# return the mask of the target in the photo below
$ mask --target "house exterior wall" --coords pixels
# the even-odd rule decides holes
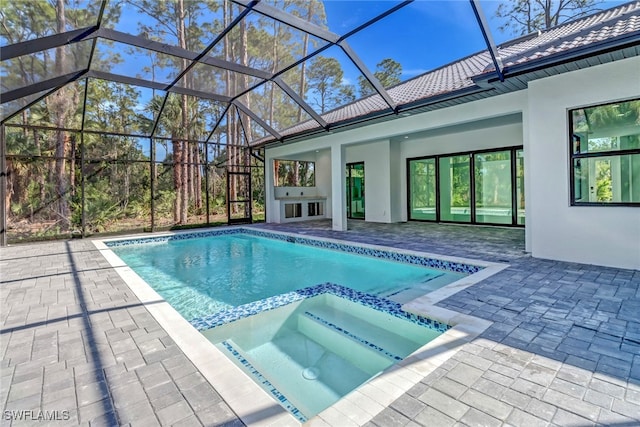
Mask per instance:
[[[640,208],[629,207],[570,206],[569,167],[569,131],[568,110],[575,108],[640,97],[640,58],[636,57],[530,82],[528,92],[528,143],[525,147],[525,155],[532,171],[528,178],[527,208],[532,210],[532,219],[526,225],[532,229],[532,255],[536,257],[626,268],[640,269]]]
[[[344,174],[326,172],[324,168],[334,165],[360,161],[365,161],[366,221],[395,222],[407,220],[406,158],[524,145],[525,154],[526,248],[535,257],[626,268],[640,268],[640,209],[628,207],[570,207],[569,186],[568,109],[640,97],[640,58],[636,57],[530,82],[528,89],[430,112],[418,114],[343,132],[338,132],[267,150],[267,162],[274,158],[296,158],[296,153],[316,153],[317,187],[329,190],[324,194],[330,199],[328,215],[346,211],[343,190],[337,199],[330,190],[344,188]],[[521,122],[456,132],[457,125],[521,113]],[[403,135],[448,127],[451,131],[420,139],[403,141]],[[342,176],[342,184],[332,183],[332,177]],[[344,226],[343,221],[334,221],[334,230]],[[267,222],[275,219],[267,209]]]
[[[391,172],[390,161],[391,157],[389,140],[383,140],[369,143],[353,145],[347,147],[346,152],[346,163],[364,162],[365,174],[365,220],[372,222],[392,222],[391,217]]]

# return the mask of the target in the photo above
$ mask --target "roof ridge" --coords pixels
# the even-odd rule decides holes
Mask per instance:
[[[625,3],[587,15],[575,18],[570,21],[563,22],[555,26],[545,30],[539,30],[526,34],[520,36],[514,39],[508,40],[497,46],[499,48],[505,48],[514,46],[517,44],[534,39],[545,33],[560,29],[566,26],[573,25],[582,20],[592,19],[599,14],[609,13],[622,8],[628,7],[635,4],[640,7],[640,0],[632,0]],[[614,19],[619,15],[606,18],[606,20]],[[627,11],[622,13],[628,13]]]
[[[561,42],[569,37],[576,38],[607,26],[613,20],[620,21],[627,15],[635,11],[640,11],[640,1],[631,1],[612,8],[603,10],[597,13],[586,16],[570,21],[561,24],[543,31],[539,31],[537,36],[526,40],[522,40],[518,43],[513,44],[509,43],[503,47],[515,48],[519,44],[523,44],[554,32],[559,33],[562,29],[576,24],[582,21],[592,20],[599,15],[603,15],[610,14],[611,16],[605,17],[601,20],[578,30],[567,34],[560,35],[547,41],[532,46],[516,53],[505,56],[498,55],[502,61],[517,62],[517,60],[525,57],[535,50],[543,50]],[[625,8],[629,9],[616,14],[612,12]],[[630,6],[635,5],[635,7]]]
[[[574,25],[578,22],[584,20],[591,19],[600,14],[609,13],[635,4],[637,6],[632,10],[640,9],[640,0],[632,0],[632,1],[586,16],[563,23],[542,32],[540,31],[523,36],[514,40],[508,41],[498,47],[512,47],[520,43],[534,39],[546,33],[558,30],[567,26]],[[385,88],[385,90],[389,91],[408,84],[418,79],[464,62],[478,56],[489,53],[488,49],[484,49],[442,65],[406,80]],[[538,49],[542,47],[574,35],[574,36],[588,29],[600,28],[607,22],[611,20],[620,18],[622,14],[628,14],[631,10],[610,17],[598,23],[587,27],[577,33],[571,33],[548,42],[535,45],[530,48],[520,52],[500,58],[503,61],[512,57],[521,57],[526,53],[534,49]],[[381,96],[376,92],[325,112],[322,116],[365,100]],[[306,123],[301,121],[299,124]],[[491,63],[487,64],[492,67]]]

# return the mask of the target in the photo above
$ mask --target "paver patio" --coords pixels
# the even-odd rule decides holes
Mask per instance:
[[[370,425],[388,426],[403,425],[445,426],[449,425],[578,426],[599,425],[640,426],[640,272],[531,258],[524,250],[524,229],[475,227],[421,223],[377,224],[352,221],[347,232],[332,232],[328,220],[295,224],[265,225],[261,227],[511,264],[509,268],[441,302],[437,305],[494,322],[484,333],[371,420]],[[34,420],[11,420],[17,416],[54,416],[51,425],[243,425],[240,420],[140,302],[88,239],[13,246],[0,249],[0,321],[2,425],[32,425]],[[351,424],[347,413],[339,425]]]

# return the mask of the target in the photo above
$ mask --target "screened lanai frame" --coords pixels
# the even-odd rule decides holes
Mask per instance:
[[[155,141],[160,140],[199,144],[204,144],[206,154],[210,145],[234,146],[246,152],[241,163],[236,159],[227,159],[226,166],[236,169],[251,167],[247,159],[264,159],[253,141],[284,141],[281,130],[253,108],[251,96],[270,86],[288,98],[308,122],[306,128],[329,132],[336,123],[331,123],[285,80],[286,75],[331,48],[340,50],[371,86],[390,114],[402,114],[403,107],[396,104],[385,88],[349,44],[348,39],[411,4],[413,0],[399,1],[341,35],[285,11],[268,2],[251,0],[230,0],[241,10],[237,15],[229,17],[229,21],[204,48],[196,51],[105,27],[103,23],[104,14],[110,0],[102,0],[93,24],[40,38],[28,40],[1,47],[0,54],[2,63],[63,46],[67,49],[90,44],[88,57],[85,64],[79,64],[66,72],[40,81],[9,88],[3,84],[2,89],[2,170],[6,171],[5,127],[12,128],[53,130],[53,126],[16,123],[12,121],[18,115],[70,83],[84,82],[85,88],[81,114],[82,119],[77,127],[63,130],[80,134],[80,142],[87,135],[116,135],[108,130],[93,129],[85,124],[87,113],[87,94],[89,82],[97,80],[141,88],[160,94],[161,102],[157,111],[144,132],[118,134],[123,137],[148,138],[150,142],[150,163],[155,164]],[[292,62],[269,71],[216,56],[215,51],[223,39],[249,18],[271,20],[319,41],[304,55],[298,55]],[[116,73],[100,69],[95,58],[100,42],[124,45],[134,51],[162,55],[182,63],[170,81]],[[215,102],[224,107],[205,136],[192,139],[162,135],[162,120],[166,112],[168,101],[175,94]],[[247,86],[236,92],[208,90],[206,84],[194,88],[180,82],[199,69],[212,70],[246,80]],[[498,77],[502,80],[502,66],[479,0],[468,0],[493,62]],[[236,117],[243,135],[239,144],[211,140],[230,115]],[[6,218],[7,206],[2,206],[2,230],[1,243],[6,244]],[[6,202],[6,175],[3,173],[2,204]],[[154,220],[152,216],[150,229],[154,230]],[[82,231],[84,235],[84,211]]]

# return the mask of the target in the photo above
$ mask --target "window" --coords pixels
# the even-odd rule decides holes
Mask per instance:
[[[274,185],[278,187],[311,187],[315,186],[315,163],[313,162],[296,160],[274,160]]]
[[[572,110],[569,115],[571,132],[570,139],[571,166],[570,172],[571,205],[607,205],[640,206],[640,99]]]

